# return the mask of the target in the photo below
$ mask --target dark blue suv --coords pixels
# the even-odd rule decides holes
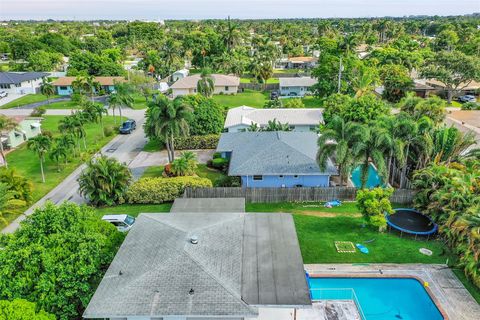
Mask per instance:
[[[134,130],[136,129],[136,124],[135,120],[131,119],[124,121],[123,123],[119,129],[119,132],[122,134],[129,134]]]

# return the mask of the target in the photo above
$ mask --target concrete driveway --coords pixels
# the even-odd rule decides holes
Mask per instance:
[[[8,96],[0,99],[0,107],[19,98],[25,95],[19,94],[9,93]],[[1,92],[1,88],[0,90]]]

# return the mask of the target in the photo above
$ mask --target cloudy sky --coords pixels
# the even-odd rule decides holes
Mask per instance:
[[[388,16],[423,15],[453,15],[480,12],[480,0],[0,0],[0,20],[21,19],[73,19],[80,20],[103,19],[186,19],[223,18],[229,15],[233,18],[282,18],[305,17],[365,17]]]

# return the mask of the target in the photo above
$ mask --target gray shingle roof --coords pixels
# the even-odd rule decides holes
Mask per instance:
[[[280,131],[276,132],[246,132],[222,133],[216,152],[232,152],[229,168],[229,175],[233,176],[254,175],[334,175],[338,172],[333,164],[329,159],[326,171],[321,171],[316,160],[316,156],[318,149],[317,143],[318,135],[313,132],[284,132]]]
[[[101,318],[134,316],[159,317],[170,315],[196,316],[253,317],[257,315],[256,305],[264,303],[282,305],[311,305],[301,257],[292,217],[286,214],[202,213],[171,213],[167,214],[142,214],[138,218],[115,257],[83,315],[86,318]],[[247,278],[245,272],[257,272],[254,266],[258,264],[259,274],[266,277],[260,282]],[[274,257],[257,253],[253,247],[265,247]],[[189,240],[193,235],[198,238],[198,244],[191,244]],[[279,241],[276,237],[279,233],[285,238]]]
[[[40,72],[0,72],[0,84],[20,84],[21,82],[39,79],[49,75],[48,73]]]
[[[279,83],[280,87],[310,87],[317,83],[317,80],[310,77],[287,77],[283,78],[279,78]]]

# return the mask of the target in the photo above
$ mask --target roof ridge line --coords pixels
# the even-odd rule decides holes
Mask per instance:
[[[149,215],[148,213],[142,215],[147,218],[160,224],[165,225],[169,227],[178,231],[183,232],[187,234],[188,232],[189,231],[180,228],[171,224],[172,223],[165,223],[167,222],[157,220]]]

